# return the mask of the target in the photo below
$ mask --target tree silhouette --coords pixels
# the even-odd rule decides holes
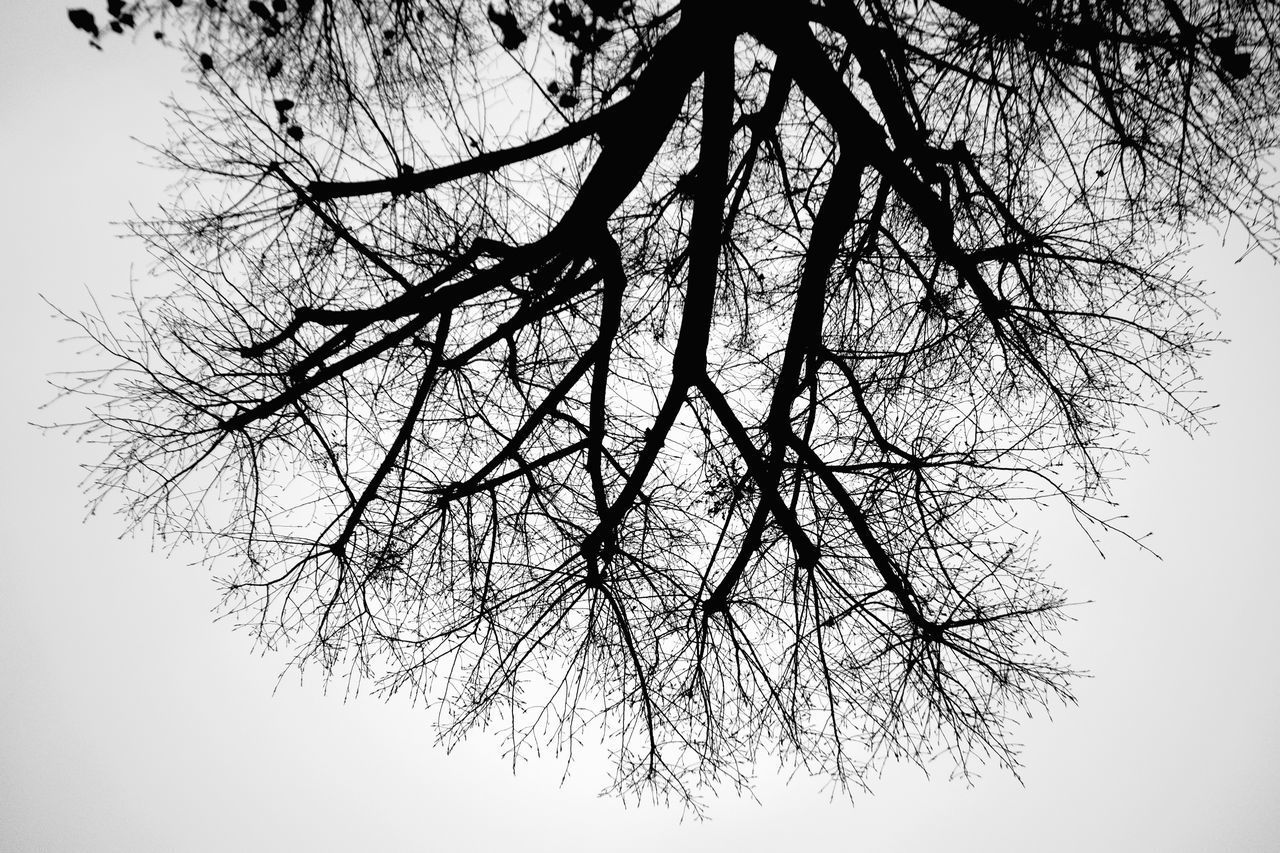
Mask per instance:
[[[761,754],[849,786],[886,759],[1016,762],[1007,726],[1023,709],[1068,696],[1070,673],[1052,640],[1065,599],[1034,563],[1029,511],[1057,500],[1093,534],[1111,526],[1105,483],[1131,452],[1122,419],[1134,413],[1196,425],[1193,362],[1206,337],[1179,253],[1192,226],[1229,217],[1269,249],[1277,214],[1265,159],[1277,142],[1279,6],[1264,1],[830,0],[815,2],[356,0],[113,0],[111,31],[149,30],[187,52],[206,103],[175,108],[173,139],[160,153],[183,177],[175,206],[139,226],[174,289],[119,320],[87,315],[79,322],[115,360],[85,386],[100,397],[85,431],[109,450],[93,481],[167,535],[201,539],[225,571],[226,604],[265,646],[434,703],[447,741],[492,724],[520,751],[602,738],[615,760],[614,792],[696,799],[717,784],[746,785]],[[73,25],[104,40],[91,11],[71,11]]]

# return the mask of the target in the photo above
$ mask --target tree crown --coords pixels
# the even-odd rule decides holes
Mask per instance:
[[[514,750],[602,732],[616,760],[615,790],[695,797],[718,782],[745,783],[761,749],[847,784],[883,758],[1017,761],[1006,732],[1013,711],[1068,695],[1069,671],[1051,640],[1065,597],[1040,572],[1019,512],[1055,498],[1087,526],[1107,528],[1105,478],[1126,460],[1122,417],[1134,411],[1196,424],[1193,362],[1207,336],[1195,316],[1201,294],[1178,265],[1192,226],[1228,216],[1271,249],[1277,212],[1265,158],[1276,146],[1278,6],[1250,1],[830,0],[819,3],[404,0],[109,0],[106,15],[72,9],[69,21],[95,40],[143,29],[187,52],[206,103],[178,108],[165,159],[185,176],[177,206],[139,227],[176,286],[122,322],[81,321],[117,363],[90,386],[103,397],[86,429],[109,448],[95,482],[168,532],[205,538],[227,567],[226,602],[263,643],[430,698],[445,710],[445,738],[501,718]]]

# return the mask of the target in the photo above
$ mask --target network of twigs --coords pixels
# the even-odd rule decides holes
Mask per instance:
[[[1225,212],[1267,242],[1276,211],[1261,158],[1275,146],[1277,6],[1257,1],[894,0],[479,3],[466,0],[113,1],[107,14],[115,31],[156,31],[188,52],[206,102],[175,108],[174,137],[160,152],[187,180],[176,207],[139,227],[175,288],[122,320],[88,317],[82,323],[117,361],[87,386],[101,397],[87,431],[110,449],[94,482],[170,534],[201,537],[226,573],[227,604],[268,645],[436,703],[448,739],[500,719],[514,750],[602,738],[616,760],[615,791],[695,799],[705,786],[746,783],[761,753],[849,784],[882,759],[1017,762],[1007,736],[1011,715],[1068,693],[1069,672],[1052,640],[1065,598],[1036,567],[1025,518],[1055,500],[1092,529],[1106,528],[1105,477],[1126,459],[1122,418],[1134,410],[1194,425],[1193,361],[1207,335],[1195,318],[1200,294],[1178,269],[1182,234]],[[71,20],[106,43],[96,18]]]

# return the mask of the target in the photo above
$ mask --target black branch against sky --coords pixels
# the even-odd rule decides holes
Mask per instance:
[[[433,704],[446,740],[492,725],[516,752],[603,742],[615,764],[614,792],[696,800],[718,784],[745,785],[762,755],[854,787],[883,760],[1016,763],[1008,725],[1028,708],[1069,697],[1070,673],[1053,641],[1066,599],[1035,564],[1031,532],[1040,506],[1062,505],[1094,535],[1111,527],[1106,481],[1132,453],[1124,426],[1152,417],[1195,427],[1194,360],[1210,335],[1198,323],[1199,291],[1179,264],[1190,228],[1229,220],[1272,249],[1277,210],[1266,159],[1276,146],[1278,5],[1260,0],[748,0],[744,2],[395,0],[110,0],[106,10],[70,10],[70,22],[103,48],[145,34],[184,51],[204,101],[174,108],[172,137],[159,153],[182,177],[177,199],[161,218],[138,223],[169,289],[124,316],[79,319],[113,361],[80,389],[99,396],[84,430],[108,450],[93,484],[168,535],[204,541],[225,581],[226,604],[265,646]]]

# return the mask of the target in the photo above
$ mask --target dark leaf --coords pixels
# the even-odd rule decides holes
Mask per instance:
[[[692,199],[696,193],[697,179],[696,168],[680,176],[675,185],[675,191],[681,198]]]
[[[547,7],[552,19],[547,28],[576,48],[576,52],[582,54],[591,54],[597,52],[601,46],[612,38],[614,31],[597,20],[588,22],[586,18],[562,0],[558,0]]]
[[[274,23],[275,17],[269,8],[260,0],[251,0],[248,6],[250,12],[262,19],[270,23]]]
[[[1215,37],[1209,40],[1209,50],[1220,62],[1223,70],[1235,79],[1242,79],[1250,74],[1252,69],[1252,58],[1250,53],[1237,50],[1239,40],[1237,35],[1233,33]]]
[[[624,11],[629,11],[632,4],[627,0],[586,0],[586,4],[597,17],[606,20],[612,20],[616,18]]]
[[[115,18],[119,19],[124,9],[124,0],[108,0],[107,5],[108,14]]]
[[[488,10],[488,19],[500,29],[502,38],[501,43],[505,50],[513,50],[519,47],[527,38],[526,34],[520,28],[513,13],[509,12],[499,12],[493,5],[489,5]]]
[[[1235,53],[1238,40],[1238,36],[1234,34],[1216,37],[1210,40],[1209,46],[1211,51],[1221,59],[1225,59],[1229,56]]]
[[[199,64],[204,71],[211,71],[214,67],[213,59],[208,53],[202,53],[199,57]]]
[[[272,10],[278,14],[284,14],[287,10],[287,4],[286,0],[272,0]]]
[[[73,9],[68,11],[68,17],[71,22],[76,28],[87,32],[96,37],[100,34],[96,21],[92,13],[85,9]]]
[[[304,132],[298,125],[293,125],[286,129],[286,134],[295,141],[300,142],[304,137]]]
[[[275,77],[281,73],[282,69],[282,60],[277,59],[269,66],[266,72],[266,76],[270,79]]]
[[[1223,65],[1228,74],[1237,79],[1243,79],[1251,74],[1252,64],[1251,54],[1246,52],[1236,52],[1229,57],[1223,59]]]

